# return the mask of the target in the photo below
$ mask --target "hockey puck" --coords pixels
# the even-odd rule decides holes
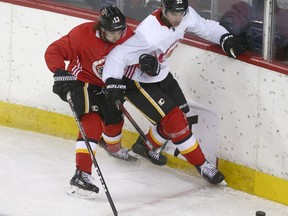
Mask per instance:
[[[256,216],[265,216],[267,214],[265,212],[261,211],[256,211]]]

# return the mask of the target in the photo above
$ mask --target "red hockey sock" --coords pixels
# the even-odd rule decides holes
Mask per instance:
[[[103,130],[103,138],[106,144],[108,149],[112,152],[116,152],[122,148],[121,142],[122,136],[122,130],[124,122],[124,120],[123,120],[117,124],[109,125],[104,125]]]
[[[84,153],[76,153],[76,167],[82,171],[90,174],[92,173],[92,160],[90,156],[90,154]]]
[[[160,142],[156,139],[155,135],[154,137],[151,129],[150,129],[146,136],[147,136],[148,139],[153,146],[153,147],[157,149],[158,148],[162,146],[162,143],[158,143]]]
[[[192,149],[194,150],[187,152],[189,153],[184,152],[186,153],[180,151],[182,155],[186,158],[189,163],[195,166],[197,166],[202,165],[205,161],[205,157],[201,149],[199,143],[198,145],[198,141],[195,147],[195,149]]]

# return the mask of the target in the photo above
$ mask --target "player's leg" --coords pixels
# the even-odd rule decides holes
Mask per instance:
[[[68,194],[81,197],[88,198],[95,198],[97,192],[98,194],[99,188],[94,184],[94,179],[91,174],[92,174],[92,160],[83,138],[79,131],[78,137],[76,143],[76,170],[74,175],[70,181],[71,188],[68,190]],[[82,115],[80,119],[81,124],[85,132],[90,145],[94,155],[95,155],[97,142],[102,134],[102,125],[100,116],[96,113],[88,113]]]
[[[81,82],[77,82],[75,86],[71,95],[75,110],[80,119],[80,123],[84,130],[92,150],[93,154],[95,154],[96,148],[97,143],[101,136],[103,131],[101,118],[98,113],[100,103],[95,94],[95,92],[101,92],[101,88],[97,86],[90,85],[86,83]],[[71,188],[68,191],[69,194],[86,198],[94,198],[100,189],[94,184],[92,174],[92,160],[83,137],[79,130],[78,137],[76,143],[76,154],[75,158],[76,166],[76,170],[74,175],[70,181]]]
[[[201,174],[203,178],[213,184],[217,184],[224,180],[223,174],[214,166],[207,162],[198,142],[195,138],[189,127],[185,113],[181,110],[185,110],[189,111],[189,108],[184,106],[180,109],[178,104],[185,104],[186,100],[179,86],[172,76],[173,75],[168,75],[162,82],[155,84],[136,84],[139,91],[136,93],[128,96],[129,100],[140,110],[145,114],[152,123],[157,123],[155,127],[150,129],[147,136],[155,148],[160,147],[165,141],[170,136],[172,141],[191,165],[194,165]],[[177,104],[174,103],[176,92],[178,95]],[[139,145],[139,139],[133,147]]]
[[[156,127],[157,123],[172,109],[176,106],[167,96],[167,95],[162,92],[158,84],[154,84],[148,83],[149,84],[127,81],[127,86],[126,96],[130,102],[148,118],[151,122]],[[168,159],[162,154],[157,154],[146,146],[145,142],[143,142],[141,137],[139,136],[136,142],[132,148],[133,152],[138,154],[148,159],[153,163],[159,165],[165,165]],[[147,134],[147,137],[155,149],[161,147],[168,137],[159,135],[158,137],[154,137],[151,131],[155,129],[152,127]]]
[[[132,162],[137,160],[137,158],[136,158],[130,154],[129,149],[123,147],[121,143],[122,137],[122,130],[124,122],[123,116],[121,111],[117,110],[116,111],[113,107],[109,107],[109,105],[105,102],[103,104],[104,106],[101,112],[101,114],[103,122],[103,132],[102,137],[99,142],[100,146],[104,148],[110,156],[127,161],[131,161]],[[104,97],[103,99],[104,101],[106,99]]]
[[[161,121],[154,133],[157,134],[164,134],[164,136],[170,133],[171,138],[176,147],[180,152],[187,160],[191,164],[195,166],[197,170],[202,176],[206,180],[213,184],[216,184],[224,180],[223,174],[217,170],[215,166],[206,161],[205,157],[201,149],[197,139],[194,136],[190,128],[188,129],[188,123],[185,115],[183,114],[189,112],[189,107],[186,100],[184,95],[178,83],[170,73],[161,83],[161,89],[178,105],[178,109],[175,109],[168,113]]]

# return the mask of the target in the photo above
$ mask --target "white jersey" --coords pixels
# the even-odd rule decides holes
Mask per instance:
[[[156,10],[144,20],[140,24],[136,29],[134,35],[122,44],[117,46],[110,52],[105,61],[105,66],[103,70],[103,76],[102,78],[104,82],[110,77],[120,79],[124,76],[139,82],[148,83],[158,82],[166,78],[170,70],[168,64],[167,58],[171,55],[173,51],[184,37],[184,34],[188,31],[193,33],[206,40],[219,44],[221,36],[228,32],[225,28],[219,25],[219,23],[211,20],[207,20],[201,17],[193,8],[189,7],[188,12],[183,18],[179,26],[170,28],[165,25],[161,19],[161,9]],[[138,64],[139,62],[139,56],[142,54],[152,54],[158,59],[161,64],[161,70],[159,75],[153,77],[141,72]]]

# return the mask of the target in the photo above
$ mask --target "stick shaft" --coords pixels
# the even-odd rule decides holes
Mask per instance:
[[[111,196],[99,166],[92,149],[90,144],[88,140],[84,129],[80,121],[80,119],[76,111],[75,110],[74,105],[71,98],[71,94],[69,91],[67,95],[67,100],[74,116],[79,129],[81,134],[83,138],[89,153],[93,162],[95,168],[99,177],[100,181],[102,185],[108,200],[112,210],[114,214],[114,216],[118,216],[118,213]]]
[[[142,139],[149,148],[150,150],[155,151],[158,149],[155,149],[151,142],[148,139],[142,130],[138,125],[136,122],[126,109],[120,101],[118,101],[120,100],[116,101],[116,104],[122,112],[127,118],[131,123],[137,131]]]

